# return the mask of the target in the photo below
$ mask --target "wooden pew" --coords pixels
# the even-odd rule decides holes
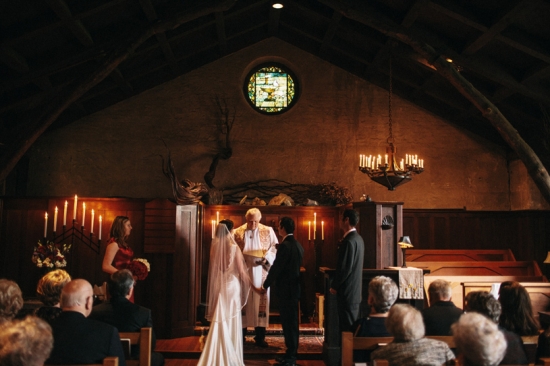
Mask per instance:
[[[431,262],[435,261],[439,262],[446,261],[444,262],[450,261],[454,262],[459,261],[477,261],[481,262],[486,261],[516,261],[515,257],[510,249],[494,250],[464,249],[416,249],[412,248],[406,251],[406,263],[417,262]],[[412,264],[410,265],[414,267],[416,265]]]
[[[539,278],[541,282],[547,282],[539,267],[535,261],[481,261],[473,262],[464,261],[450,262],[414,262],[413,267],[430,270],[430,276],[519,276]]]
[[[550,282],[530,282],[518,281],[521,285],[525,287],[530,297],[535,317],[539,323],[539,312],[544,312],[550,310]],[[474,291],[490,291],[492,282],[486,281],[481,282],[464,282],[460,284],[463,289],[463,298],[465,298],[468,293]]]
[[[69,365],[56,365],[59,366],[118,366],[119,364],[119,358],[114,356],[111,356],[104,358],[102,363],[100,364],[87,364]],[[46,364],[43,366],[54,366],[52,365]]]
[[[442,279],[450,282],[452,290],[452,300],[455,305],[460,308],[464,309],[464,284],[469,283],[484,283],[489,285],[482,290],[489,291],[492,283],[501,283],[505,281],[517,281],[521,283],[533,283],[535,282],[544,284],[549,282],[542,282],[542,278],[537,276],[461,276],[440,276],[426,275],[424,278],[424,283],[425,293],[427,293],[430,283],[437,279]]]
[[[120,332],[119,334],[121,339],[129,339],[131,345],[139,345],[140,352],[138,360],[132,360],[126,359],[126,366],[151,366],[152,340],[152,327],[147,327],[145,328],[141,328],[140,332]]]

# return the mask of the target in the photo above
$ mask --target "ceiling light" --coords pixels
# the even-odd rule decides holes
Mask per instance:
[[[281,3],[276,2],[272,4],[272,7],[275,9],[282,9],[284,7],[282,3]]]

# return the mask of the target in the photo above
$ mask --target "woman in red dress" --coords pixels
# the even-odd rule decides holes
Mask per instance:
[[[129,218],[125,216],[117,216],[113,221],[110,232],[110,238],[107,245],[102,265],[102,270],[106,273],[110,275],[115,272],[122,269],[126,269],[133,259],[134,254],[133,250],[129,246],[126,241],[132,229],[131,223]],[[133,292],[129,301],[133,302],[134,299]]]

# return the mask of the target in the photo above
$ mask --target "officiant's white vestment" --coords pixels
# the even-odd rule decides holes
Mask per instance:
[[[276,247],[278,240],[273,228],[269,226],[258,224],[258,228],[254,230],[247,230],[247,224],[244,224],[235,230],[234,236],[235,240],[241,249],[244,256],[253,285],[258,288],[262,286],[268,272],[262,265],[256,265],[255,261],[265,258],[271,266],[276,256]],[[248,327],[268,327],[269,321],[269,303],[270,293],[268,288],[267,294],[261,295],[250,289],[248,301],[246,305],[243,309],[242,319],[243,323],[243,328]]]

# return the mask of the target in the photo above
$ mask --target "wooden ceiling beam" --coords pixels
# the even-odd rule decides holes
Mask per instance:
[[[216,26],[216,30],[219,46],[220,54],[222,55],[226,55],[227,53],[227,42],[225,28],[225,24],[223,12],[219,11],[215,12]]]
[[[0,156],[0,181],[5,179],[21,158],[32,145],[61,114],[65,110],[92,88],[103,80],[149,38],[158,33],[163,33],[169,30],[174,29],[185,23],[203,16],[228,9],[233,6],[236,0],[214,1],[203,0],[199,6],[188,9],[185,13],[177,14],[173,17],[150,27],[130,40],[122,44],[105,60],[104,64],[91,74],[86,77],[79,83],[63,93],[58,95],[57,99],[48,104],[47,108],[37,120],[30,124],[26,132],[13,137]]]
[[[333,12],[329,25],[326,31],[321,44],[320,51],[318,51],[322,54],[325,54],[328,48],[332,42],[337,31],[342,16],[341,14],[337,12]]]
[[[167,61],[170,66],[171,70],[174,75],[177,75],[178,71],[178,67],[171,47],[167,40],[165,33],[160,33],[155,35],[156,38]],[[140,5],[149,22],[152,23],[158,21],[158,16],[154,6],[150,0],[139,0]]]
[[[493,126],[497,130],[504,140],[519,157],[526,167],[529,174],[539,189],[546,201],[550,204],[550,175],[540,159],[531,147],[526,143],[513,126],[492,102],[488,99],[457,71],[455,66],[446,61],[443,55],[423,40],[412,34],[404,28],[388,20],[357,7],[356,3],[351,3],[347,0],[318,0],[340,12],[345,16],[373,28],[386,35],[409,45],[418,53],[432,64],[442,76],[448,80],[458,91],[472,103]]]
[[[509,25],[514,22],[524,14],[528,10],[532,9],[533,2],[529,0],[524,0],[519,3],[503,16],[501,18],[479,37],[468,45],[462,52],[463,55],[472,55],[491,41],[505,29]]]
[[[83,46],[89,47],[93,45],[94,43],[92,38],[88,31],[85,27],[80,20],[73,19],[73,15],[64,0],[46,0],[45,1],[61,20],[65,22],[66,26],[70,29],[74,36],[80,41]]]

